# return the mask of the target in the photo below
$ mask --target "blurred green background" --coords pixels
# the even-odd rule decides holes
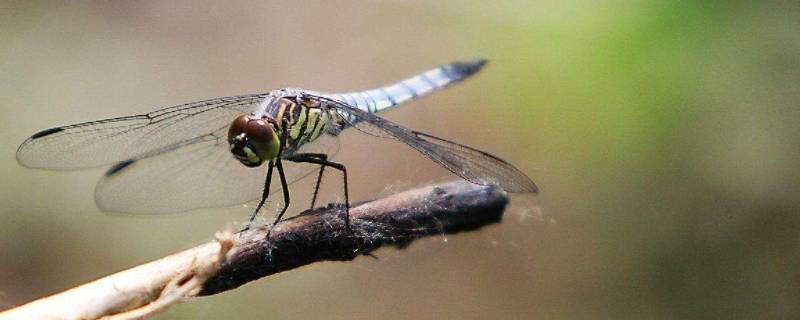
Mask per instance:
[[[611,1],[514,1],[490,3],[408,1],[301,3],[164,1],[158,2],[35,3],[0,2],[0,202],[0,310],[209,240],[214,232],[246,218],[249,208],[237,207],[155,217],[103,214],[93,204],[93,189],[104,168],[68,173],[24,169],[15,163],[15,148],[32,133],[58,125],[151,111],[156,108],[213,97],[258,92],[289,86],[328,91],[359,89],[387,83],[448,61],[483,56],[492,62],[475,79],[385,114],[390,120],[499,154],[531,176],[543,190],[538,197],[515,196],[502,223],[474,232],[419,241],[402,251],[388,249],[350,263],[320,263],[264,279],[230,292],[173,308],[159,318],[314,319],[576,319],[797,318],[800,314],[800,165],[800,88],[800,8],[795,2]],[[352,199],[362,200],[452,177],[447,172],[401,145],[350,132],[344,135],[338,160],[350,166]],[[293,202],[308,203],[308,192],[294,189]],[[326,191],[334,199],[336,185],[329,182]]]

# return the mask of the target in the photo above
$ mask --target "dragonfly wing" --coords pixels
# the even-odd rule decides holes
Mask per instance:
[[[250,112],[253,107],[269,95],[262,93],[248,95],[218,98],[165,108],[150,113],[88,122],[48,129],[35,134],[22,143],[17,151],[17,161],[27,167],[62,170],[89,168],[124,161],[157,149],[210,133],[220,127],[227,125],[239,114]]]
[[[335,100],[319,96],[315,96],[319,99],[323,100],[333,107],[336,117],[363,132],[374,136],[399,140],[460,177],[473,183],[484,185],[489,184],[495,184],[509,192],[517,192],[534,193],[538,192],[538,188],[526,175],[509,163],[489,153],[424,133],[412,130],[385,119]]]
[[[243,165],[231,156],[226,138],[227,126],[223,126],[211,133],[180,141],[119,163],[110,169],[96,186],[95,199],[102,211],[149,214],[156,214],[180,212],[201,208],[232,206],[260,199],[267,170],[265,166],[251,168]],[[287,182],[291,183],[312,175],[320,167],[292,163],[288,163],[284,166],[287,177]],[[324,134],[318,140],[300,149],[309,152],[335,153],[338,148],[338,141],[333,137]],[[280,193],[280,185],[273,176],[271,199],[278,200],[274,195]]]

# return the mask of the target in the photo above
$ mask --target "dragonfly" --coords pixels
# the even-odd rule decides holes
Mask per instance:
[[[101,210],[108,212],[155,214],[187,211],[201,208],[233,206],[260,199],[247,225],[247,229],[272,193],[273,170],[277,172],[284,204],[271,227],[280,221],[290,202],[289,184],[316,173],[316,183],[310,206],[314,208],[325,169],[341,171],[346,209],[345,224],[349,229],[349,191],[346,165],[331,160],[338,150],[338,137],[345,129],[352,128],[368,135],[400,141],[461,178],[479,185],[494,184],[511,193],[538,193],[538,187],[525,174],[501,158],[465,145],[407,128],[376,114],[466,79],[480,71],[487,61],[479,60],[458,61],[442,65],[389,85],[370,90],[341,93],[326,93],[294,88],[285,88],[262,93],[216,98],[164,108],[148,113],[86,122],[47,129],[34,134],[20,145],[16,154],[17,161],[25,167],[58,170],[73,170],[112,165],[95,186],[95,202]]]

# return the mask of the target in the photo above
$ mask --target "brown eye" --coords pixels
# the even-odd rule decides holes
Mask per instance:
[[[266,121],[262,120],[256,120],[248,122],[245,129],[245,133],[248,139],[256,143],[270,143],[273,139],[273,130]]]
[[[229,143],[232,143],[234,138],[244,132],[249,121],[248,117],[245,115],[241,115],[234,119],[229,129],[228,135],[228,139]]]

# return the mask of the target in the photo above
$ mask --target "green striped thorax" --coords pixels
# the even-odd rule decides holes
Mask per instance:
[[[240,115],[234,120],[229,129],[228,135],[228,139],[230,150],[236,159],[246,166],[251,167],[256,167],[267,161],[277,157],[280,149],[280,141],[271,122],[266,119],[259,119],[251,117],[247,115]]]

